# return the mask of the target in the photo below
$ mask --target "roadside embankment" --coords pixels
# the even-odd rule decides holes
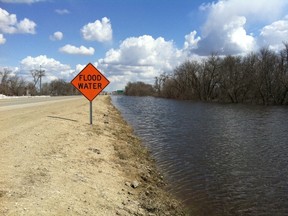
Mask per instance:
[[[0,215],[109,215],[186,215],[181,204],[165,191],[165,184],[155,166],[155,162],[150,158],[148,150],[143,147],[139,139],[133,135],[133,129],[124,121],[119,112],[111,103],[109,96],[98,96],[93,103],[93,119],[94,125],[89,125],[89,102],[84,98],[76,98],[72,100],[61,101],[16,109],[0,111]]]

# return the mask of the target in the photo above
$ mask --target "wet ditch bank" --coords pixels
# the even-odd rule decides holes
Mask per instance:
[[[113,133],[117,138],[118,141],[114,143],[114,149],[116,153],[115,162],[120,165],[120,169],[124,172],[126,176],[130,181],[125,182],[125,189],[121,189],[125,192],[128,187],[127,195],[132,197],[136,196],[140,206],[144,210],[143,215],[189,215],[183,204],[167,191],[167,183],[157,168],[155,160],[151,156],[149,150],[142,144],[140,139],[135,135],[132,128],[123,118],[120,112],[113,105],[112,113],[109,115],[111,119],[108,121],[114,122],[116,126]],[[138,213],[132,211],[129,213],[138,215]],[[124,202],[124,206],[130,204]],[[117,213],[121,216],[121,211]]]

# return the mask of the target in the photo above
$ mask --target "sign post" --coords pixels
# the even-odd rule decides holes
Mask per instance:
[[[93,124],[92,119],[92,102],[95,97],[110,83],[108,79],[95,67],[90,63],[88,63],[84,69],[71,81],[71,84],[83,95],[90,101],[90,122],[91,126]]]
[[[92,118],[93,120],[92,115],[92,101],[90,101],[90,125],[94,124],[93,123]]]

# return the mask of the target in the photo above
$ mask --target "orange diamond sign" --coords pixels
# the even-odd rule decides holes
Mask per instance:
[[[86,67],[71,81],[71,84],[87,98],[90,102],[110,83],[108,79],[95,67],[90,63],[88,63]]]

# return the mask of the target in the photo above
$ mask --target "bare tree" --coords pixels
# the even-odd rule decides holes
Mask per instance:
[[[175,86],[177,89],[177,93],[181,99],[200,99],[201,97],[201,91],[199,78],[200,70],[200,66],[198,62],[194,61],[185,61],[184,63],[174,69],[174,78]]]
[[[37,91],[34,83],[32,82],[28,82],[26,85],[27,94],[30,95],[35,96],[33,95],[37,95]]]
[[[201,98],[206,101],[210,101],[214,99],[216,97],[215,93],[215,89],[219,83],[221,63],[221,59],[220,58],[217,54],[213,53],[212,53],[210,57],[205,61],[203,62],[200,76],[202,89],[201,94],[202,92],[202,96]]]
[[[274,96],[272,91],[273,87],[273,83],[275,82],[274,77],[276,71],[277,63],[277,58],[276,54],[267,48],[262,48],[259,53],[258,56],[258,61],[256,75],[256,79],[255,81],[257,90],[261,98],[262,102],[262,104],[267,105],[274,102],[275,104],[275,101],[270,101],[273,100]]]
[[[149,96],[154,95],[155,92],[153,86],[149,84],[147,84],[143,82],[137,82],[133,83],[129,81],[125,88],[125,95],[132,96]]]
[[[9,88],[12,95],[21,96],[21,95],[25,95],[26,93],[26,84],[23,78],[16,75],[9,78]]]
[[[11,73],[11,71],[5,68],[4,67],[3,71],[0,71],[0,78],[1,76],[0,85],[0,93],[6,95],[10,95],[9,88],[9,77]]]
[[[230,102],[235,103],[244,102],[247,94],[250,89],[251,82],[250,77],[253,75],[247,73],[250,71],[245,68],[244,60],[239,56],[227,56],[223,59],[222,66],[220,77],[220,86],[222,94],[223,94],[221,100],[226,100],[226,98],[230,100]],[[251,65],[248,66],[251,67]]]
[[[284,45],[284,49],[280,52],[280,56],[278,70],[279,75],[277,76],[279,85],[282,86],[279,88],[281,88],[279,93],[278,104],[288,104],[288,43],[283,43]]]
[[[42,91],[42,77],[45,76],[45,70],[42,70],[41,68],[41,64],[40,66],[40,70],[31,70],[30,72],[33,78],[35,88],[36,88],[38,81],[39,83],[39,92],[41,95]]]
[[[167,76],[167,78],[163,84],[162,92],[161,95],[167,98],[175,99],[179,97],[179,93],[177,91],[176,83],[175,78],[174,80],[171,76]]]
[[[162,96],[161,94],[163,91],[163,87],[166,81],[169,77],[165,72],[163,73],[158,77],[156,75],[155,79],[154,88],[156,92],[157,96]]]
[[[77,90],[69,83],[61,79],[57,80],[53,80],[49,85],[49,91],[51,95],[70,95],[78,93],[74,91]]]

